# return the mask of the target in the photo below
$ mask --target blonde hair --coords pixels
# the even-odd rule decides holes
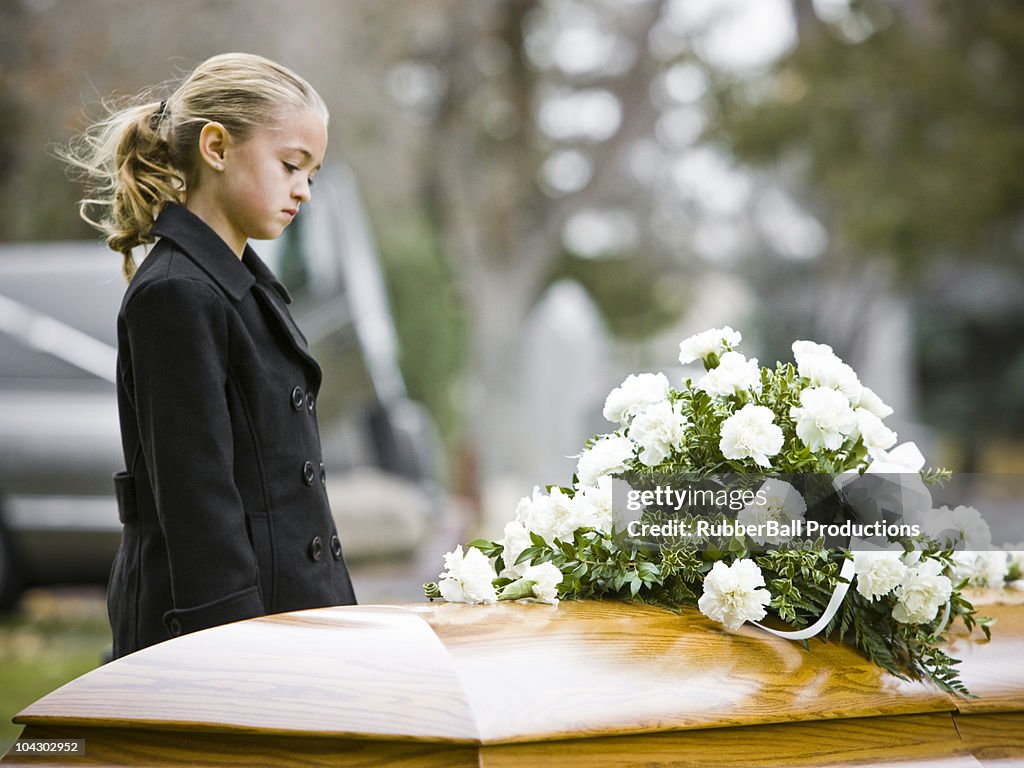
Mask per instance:
[[[263,57],[239,52],[214,56],[196,67],[165,100],[153,99],[151,90],[125,103],[104,102],[106,116],[58,151],[61,158],[79,172],[86,185],[86,194],[79,204],[80,217],[105,234],[108,247],[124,256],[123,273],[129,282],[136,271],[132,248],[155,241],[149,233],[159,213],[167,202],[184,203],[188,189],[197,182],[199,167],[198,142],[201,130],[208,122],[220,122],[235,140],[244,141],[257,129],[269,126],[291,110],[311,110],[328,120],[327,105],[308,82],[290,70]],[[99,208],[101,215],[97,218],[92,211]]]

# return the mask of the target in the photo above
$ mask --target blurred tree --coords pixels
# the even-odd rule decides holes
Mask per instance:
[[[630,144],[651,131],[657,114],[648,96],[648,86],[659,65],[646,54],[645,38],[658,16],[660,3],[611,4],[515,0],[484,2],[475,1],[450,4],[447,32],[430,39],[398,72],[409,90],[427,91],[419,100],[431,132],[424,157],[421,196],[456,265],[471,329],[468,386],[465,394],[482,474],[486,479],[510,470],[516,453],[508,445],[518,430],[519,330],[544,287],[558,275],[578,271],[564,266],[571,247],[565,235],[575,216],[587,211],[601,223],[618,218],[603,247],[622,258],[635,248],[635,236],[617,240],[635,228],[635,217],[617,210],[630,205],[635,192],[621,163]],[[642,296],[631,295],[633,315],[644,315],[652,279],[634,267],[605,269],[604,283],[622,282],[624,274],[645,288]],[[650,317],[679,314],[655,307]],[[590,48],[593,44],[605,47],[596,57]]]
[[[808,275],[817,275],[821,302],[801,304],[818,318],[837,317],[846,329],[855,329],[871,316],[871,297],[893,291],[918,297],[916,303],[918,372],[924,418],[963,444],[963,469],[977,468],[978,446],[992,435],[1012,435],[1020,429],[1021,399],[1009,376],[1024,369],[1024,289],[1020,272],[1024,234],[1024,94],[1019,74],[1024,67],[1024,5],[1013,0],[965,3],[954,0],[792,0],[798,31],[797,45],[762,78],[744,82],[719,77],[714,88],[717,108],[709,136],[726,145],[743,161],[772,168],[825,223],[830,242],[824,258],[799,269],[762,275],[782,318],[793,304],[793,285],[805,285]],[[979,263],[993,265],[980,281],[971,274]]]
[[[716,132],[742,160],[760,162],[796,161],[804,163],[827,212],[830,232],[854,259],[877,256],[897,262],[905,275],[943,256],[1018,263],[1024,196],[1024,94],[1019,74],[1024,68],[1024,5],[1012,0],[964,3],[953,0],[852,0],[848,3],[793,0],[798,23],[798,44],[762,82],[741,84],[719,81]]]

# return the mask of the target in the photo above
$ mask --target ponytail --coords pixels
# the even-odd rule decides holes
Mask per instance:
[[[86,197],[79,202],[79,214],[87,222],[106,234],[106,245],[123,256],[122,272],[129,282],[137,269],[132,254],[133,248],[155,241],[149,231],[166,202],[184,202],[185,179],[174,163],[170,145],[166,137],[168,104],[164,101],[144,103],[119,109],[108,107],[110,114],[62,150],[60,155],[82,176],[87,188]],[[93,211],[100,208],[104,215],[98,218]]]
[[[187,189],[198,181],[198,138],[205,123],[220,122],[237,141],[244,141],[256,129],[270,126],[288,109],[309,109],[322,116],[326,126],[328,115],[326,105],[309,83],[283,66],[253,54],[230,53],[212,57],[198,66],[165,101],[156,101],[144,96],[124,106],[105,104],[107,116],[57,152],[86,183],[86,196],[78,203],[81,218],[104,233],[109,247],[123,256],[123,274],[129,282],[137,269],[131,252],[135,247],[155,242],[150,230],[167,202],[185,203]]]

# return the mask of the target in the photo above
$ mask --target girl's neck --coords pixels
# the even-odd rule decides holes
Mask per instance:
[[[188,196],[185,207],[198,217],[220,236],[240,261],[243,256],[247,239],[227,218],[220,207],[213,204],[197,191],[197,192]]]

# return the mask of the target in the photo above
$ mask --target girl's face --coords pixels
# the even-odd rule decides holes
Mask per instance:
[[[225,149],[223,166],[217,196],[224,222],[243,248],[247,238],[272,239],[279,236],[296,215],[301,204],[310,201],[312,179],[320,168],[326,151],[327,131],[322,117],[312,111],[304,110],[286,114],[271,126],[256,131],[243,142],[229,143]]]

